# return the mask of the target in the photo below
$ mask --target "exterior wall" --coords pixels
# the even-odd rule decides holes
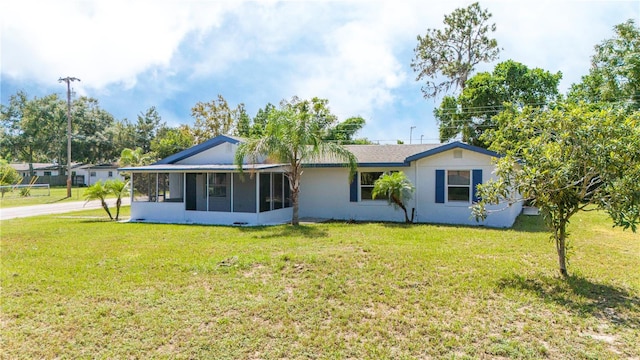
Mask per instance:
[[[509,207],[507,210],[491,213],[485,221],[478,222],[471,216],[470,203],[456,203],[450,202],[436,203],[435,178],[436,170],[467,170],[482,169],[482,183],[494,177],[493,173],[494,167],[489,156],[470,151],[456,149],[462,152],[462,158],[455,158],[452,150],[421,159],[415,162],[415,169],[417,173],[416,191],[414,195],[418,205],[416,210],[418,222],[428,222],[452,224],[481,225],[492,227],[510,227],[521,210],[521,203]],[[506,204],[489,207],[490,210],[496,210],[506,206]]]
[[[395,170],[403,171],[416,188],[414,197],[407,207],[411,217],[411,209],[415,208],[415,222],[428,223],[460,224],[473,226],[482,225],[492,227],[510,227],[521,212],[521,203],[510,206],[500,205],[489,207],[490,211],[505,208],[505,210],[490,213],[485,221],[477,222],[471,215],[470,203],[436,203],[436,169],[445,170],[482,170],[482,183],[493,177],[494,167],[489,156],[466,150],[455,149],[421,159],[412,163],[410,167],[384,168],[367,167],[358,169],[358,173]],[[350,202],[350,186],[347,178],[348,170],[344,168],[308,168],[304,170],[301,182],[300,199],[300,216],[347,220],[382,221],[404,221],[404,215],[401,209],[396,210],[384,200],[361,200],[358,193],[358,202]],[[454,151],[462,151],[462,158],[454,158]]]
[[[85,175],[85,181],[87,186],[93,185],[98,181],[102,181],[103,183],[108,180],[112,180],[117,179],[124,181],[124,177],[118,173],[117,168],[107,170],[105,169],[95,170],[89,169],[84,174],[77,173],[77,175]],[[109,171],[112,171],[112,176],[109,176]],[[91,173],[95,173],[95,176],[91,176]]]
[[[219,145],[201,152],[185,159],[178,161],[177,164],[188,165],[215,164],[233,164],[236,149],[238,145],[229,143],[223,143]]]
[[[401,209],[395,210],[384,200],[367,200],[355,202],[350,202],[350,185],[347,168],[305,168],[302,176],[299,203],[300,207],[299,211],[300,217],[312,217],[332,219],[367,221],[404,221],[404,215]],[[404,171],[408,178],[414,183],[413,172],[410,167],[390,168],[358,168],[358,172],[370,172],[396,170]]]

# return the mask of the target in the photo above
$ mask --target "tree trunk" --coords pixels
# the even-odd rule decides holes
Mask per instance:
[[[395,203],[404,211],[405,219],[405,223],[412,223],[413,221],[413,214],[411,219],[409,219],[407,210],[403,203],[394,195],[392,195],[392,199],[394,203]]]
[[[290,179],[291,186],[292,208],[292,216],[291,225],[295,226],[299,226],[299,196],[298,198],[299,192],[299,176],[296,176],[292,179]]]
[[[118,221],[119,219],[119,215],[121,204],[121,199],[120,195],[117,199],[116,204],[116,213],[115,220]]]
[[[566,221],[560,221],[559,229],[556,229],[555,234],[556,245],[558,256],[559,268],[560,272],[563,277],[568,277],[568,273],[566,265]]]
[[[101,199],[101,202],[102,206],[107,213],[111,221],[113,218],[107,204],[104,200],[105,199]]]

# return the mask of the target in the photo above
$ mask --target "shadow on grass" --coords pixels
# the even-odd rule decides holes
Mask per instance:
[[[635,328],[640,327],[640,299],[624,290],[610,285],[596,283],[579,276],[571,276],[566,279],[556,277],[542,276],[531,279],[518,275],[503,279],[497,284],[500,289],[509,288],[519,290],[534,294],[547,302],[551,302],[560,305],[581,316],[589,315],[628,327]]]
[[[291,237],[317,238],[328,237],[328,232],[324,229],[311,225],[300,225],[296,226],[288,225],[283,225],[279,226],[257,226],[241,227],[238,229],[242,232],[251,233],[254,237],[264,239],[274,238]]]
[[[542,215],[533,216],[529,215],[522,215],[522,214],[517,217],[512,229],[516,231],[527,232],[549,232],[551,231],[545,222]]]

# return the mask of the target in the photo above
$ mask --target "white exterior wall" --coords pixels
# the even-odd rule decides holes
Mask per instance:
[[[314,217],[332,219],[367,221],[404,221],[404,214],[401,209],[395,210],[384,200],[367,200],[355,202],[350,202],[350,185],[347,168],[305,168],[301,179],[300,196],[299,200],[301,217]],[[404,171],[408,178],[414,183],[413,171],[409,167],[389,168],[372,168],[359,168],[357,173],[396,170]]]
[[[462,158],[454,158],[454,149],[427,157],[413,162],[410,167],[385,168],[367,167],[358,169],[358,173],[396,170],[403,171],[416,188],[413,200],[406,206],[411,217],[411,209],[415,208],[415,222],[475,225],[481,225],[493,227],[510,227],[520,213],[522,204],[518,203],[512,206],[500,205],[488,208],[492,209],[507,208],[502,211],[490,213],[485,221],[477,222],[471,215],[470,203],[436,203],[436,170],[469,170],[482,169],[483,183],[493,177],[494,167],[489,156],[472,151],[462,150]],[[348,168],[306,168],[301,179],[300,202],[300,216],[347,220],[380,221],[404,221],[404,212],[400,209],[396,210],[384,200],[360,200],[360,194],[357,202],[350,202],[350,185],[347,178]]]
[[[235,152],[238,146],[237,144],[224,143],[201,152],[190,157],[177,162],[177,164],[188,165],[217,164],[233,164],[234,160]]]
[[[124,177],[118,173],[117,169],[113,169],[107,170],[102,169],[98,170],[87,170],[86,174],[84,174],[77,172],[76,175],[85,175],[85,182],[87,186],[92,185],[99,181],[103,183],[109,180],[113,180],[117,179],[123,181],[124,181]],[[109,171],[112,171],[112,176],[109,176]],[[95,173],[95,176],[91,176],[91,173]]]
[[[418,180],[414,185],[416,186],[417,222],[428,222],[452,224],[481,225],[493,227],[510,227],[521,210],[521,203],[514,205],[503,211],[490,213],[486,220],[478,222],[471,215],[470,203],[448,202],[440,203],[435,203],[436,189],[436,170],[467,170],[482,169],[483,183],[495,177],[493,173],[494,167],[489,156],[468,150],[462,150],[462,158],[454,158],[454,149],[415,161],[415,168]],[[493,210],[507,206],[499,205],[487,208]]]

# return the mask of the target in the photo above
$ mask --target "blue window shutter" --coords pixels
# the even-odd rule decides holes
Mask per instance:
[[[444,203],[445,201],[445,171],[443,170],[436,170],[436,203]]]
[[[477,185],[482,183],[482,169],[475,169],[473,170],[472,179],[472,196],[473,202],[478,202],[479,200],[478,196],[477,195]]]
[[[357,202],[358,200],[358,178],[359,174],[360,173],[356,172],[350,184],[350,202]]]

